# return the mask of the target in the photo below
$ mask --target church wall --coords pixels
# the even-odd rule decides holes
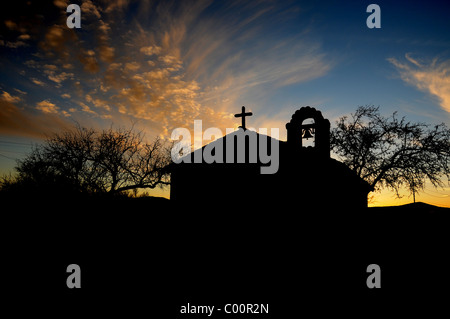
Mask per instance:
[[[284,209],[288,212],[312,214],[320,211],[351,210],[363,209],[367,207],[367,195],[369,188],[367,184],[342,163],[330,158],[329,132],[330,128],[330,122],[323,118],[320,112],[312,108],[307,107],[296,111],[291,120],[286,126],[288,133],[288,142],[279,142],[279,169],[277,173],[272,175],[261,175],[260,170],[261,164],[199,163],[190,163],[174,164],[172,172],[171,200],[181,203],[211,203],[219,205],[232,207],[236,206],[236,202],[245,202],[246,209],[274,210]],[[310,117],[314,118],[316,146],[309,148],[301,147],[302,131],[302,124],[303,120]],[[246,156],[247,162],[250,157]],[[247,144],[246,153],[249,148]],[[224,157],[226,152],[224,147]]]

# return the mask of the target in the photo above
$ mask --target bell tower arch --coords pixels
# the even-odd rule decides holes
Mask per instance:
[[[294,150],[303,151],[306,149],[303,145],[303,139],[307,138],[314,137],[315,145],[313,149],[308,148],[308,151],[312,151],[322,158],[330,158],[330,124],[329,120],[324,118],[321,112],[309,106],[301,108],[294,113],[290,121],[286,124],[287,134],[287,142],[290,148]],[[313,119],[314,123],[310,124],[303,123],[307,119]]]

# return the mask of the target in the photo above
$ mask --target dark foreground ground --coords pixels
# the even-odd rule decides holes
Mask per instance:
[[[209,314],[181,314],[182,305],[215,306],[216,311],[209,318],[289,318],[342,316],[360,318],[413,314],[429,317],[438,310],[443,316],[449,312],[450,282],[449,239],[450,209],[440,209],[420,203],[398,208],[372,208],[365,211],[351,212],[339,207],[331,212],[315,211],[311,208],[276,205],[255,208],[250,205],[238,205],[235,210],[222,211],[213,203],[194,201],[177,205],[163,199],[76,200],[68,198],[50,201],[41,199],[15,200],[8,208],[2,207],[2,311],[12,310],[16,318],[42,314],[49,318],[84,317],[153,318],[207,318]],[[224,314],[225,304],[268,304],[269,314]],[[67,268],[71,263],[81,266],[81,289],[69,289],[66,284]],[[369,264],[378,264],[381,270],[381,289],[369,289],[366,284]]]

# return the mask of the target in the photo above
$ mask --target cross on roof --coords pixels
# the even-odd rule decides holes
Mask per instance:
[[[245,117],[247,116],[251,116],[253,115],[252,112],[247,112],[246,114],[245,110],[245,106],[242,106],[242,112],[234,115],[236,116],[234,117],[242,117],[242,126],[240,126],[244,129],[242,130],[246,130],[245,123]]]

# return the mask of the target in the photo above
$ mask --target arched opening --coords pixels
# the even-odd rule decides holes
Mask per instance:
[[[315,122],[313,118],[309,118],[302,121],[302,146],[305,147],[315,147]]]

